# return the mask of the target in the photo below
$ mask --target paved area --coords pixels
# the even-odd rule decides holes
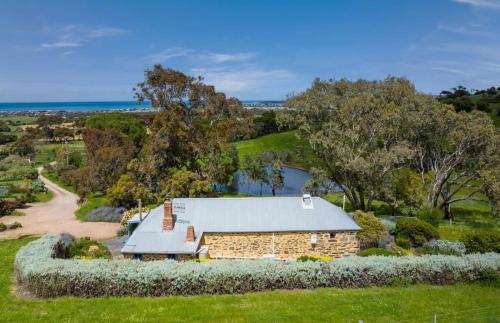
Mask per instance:
[[[0,239],[16,239],[22,236],[29,235],[57,234],[64,233],[72,234],[75,238],[88,237],[98,240],[110,239],[116,237],[117,230],[120,228],[120,224],[116,223],[92,222],[82,222],[76,219],[74,213],[78,208],[77,202],[78,196],[58,186],[54,183],[40,175],[40,179],[45,183],[46,187],[54,193],[54,197],[49,201],[45,203],[40,203],[28,204],[28,208],[20,210],[27,215],[23,216],[10,216],[2,217],[0,221],[6,224],[15,222],[16,221],[21,223],[23,227],[13,230],[7,230],[0,233]]]

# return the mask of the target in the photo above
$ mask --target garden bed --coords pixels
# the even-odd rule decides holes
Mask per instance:
[[[461,257],[436,255],[416,257],[353,257],[336,260],[330,263],[262,260],[222,260],[199,263],[168,261],[143,262],[132,260],[102,260],[88,261],[54,258],[54,251],[61,246],[60,236],[45,236],[28,244],[18,252],[15,263],[17,282],[36,296],[47,297],[70,295],[87,297],[104,296],[151,296],[240,293],[279,289],[305,289],[323,287],[356,287],[383,286],[402,283],[408,284],[415,283],[448,284],[479,281],[486,276],[497,275],[500,268],[500,254],[474,254]]]

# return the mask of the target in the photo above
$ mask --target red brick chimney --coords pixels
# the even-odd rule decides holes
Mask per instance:
[[[174,224],[173,216],[172,211],[172,202],[170,199],[166,199],[164,203],[164,211],[163,226],[163,230],[173,230]]]
[[[188,225],[187,229],[186,240],[188,242],[194,242],[195,240],[194,226],[192,225]]]

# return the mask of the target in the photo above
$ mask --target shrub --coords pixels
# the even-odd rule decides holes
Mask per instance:
[[[154,195],[141,183],[134,180],[130,174],[123,174],[119,179],[112,187],[107,190],[107,196],[113,206],[119,206],[129,208],[133,207],[137,205],[137,200],[141,199],[144,204],[148,204],[155,201]]]
[[[102,206],[91,211],[85,215],[85,221],[94,222],[110,222],[119,223],[121,220],[126,209],[121,207]]]
[[[388,233],[392,235],[395,234],[396,230],[396,222],[386,219],[380,219],[380,220],[386,229]]]
[[[13,223],[9,225],[7,225],[7,228],[11,230],[19,228],[23,227],[22,226],[22,224],[21,223],[16,221],[16,222]]]
[[[314,261],[330,262],[334,259],[333,258],[325,256],[310,256],[304,255],[299,257],[298,256],[297,261],[303,262],[310,261],[316,262]]]
[[[395,240],[396,245],[405,249],[410,249],[411,247],[411,242],[408,238],[401,236],[399,238],[398,236]]]
[[[465,247],[467,253],[478,253],[495,252],[500,253],[500,232],[496,231],[488,231],[477,231],[472,233],[466,234],[463,240]]]
[[[433,254],[438,255],[436,254],[450,255],[461,256],[465,254],[465,245],[461,242],[456,242],[444,240],[435,240],[424,244],[421,248],[417,249],[419,254]]]
[[[123,213],[123,216],[120,222],[121,225],[126,225],[128,220],[132,219],[133,218],[135,214],[139,213],[139,208],[136,207],[128,210]],[[143,207],[142,210],[143,215],[146,216],[150,211],[150,209],[148,208]]]
[[[366,213],[361,211],[356,211],[353,216],[353,217],[356,222],[363,230],[357,233],[356,235],[361,245],[370,246],[378,245],[378,242],[383,239],[387,236],[387,232],[384,226],[381,221],[370,212]]]
[[[12,214],[12,213],[15,209],[15,203],[14,203],[11,201],[4,200],[0,200],[0,217],[2,216],[6,216]]]
[[[33,193],[45,193],[47,190],[44,183],[40,180],[33,180],[35,181],[30,181],[27,186],[27,189],[31,191]]]
[[[287,289],[329,287],[356,287],[385,286],[402,279],[416,283],[447,284],[476,282],[486,275],[489,270],[500,270],[500,254],[495,253],[466,255],[462,257],[438,255],[427,255],[419,257],[347,257],[328,263],[317,261],[229,260],[213,260],[209,262],[199,263],[191,261],[179,262],[171,260],[147,262],[131,260],[111,260],[100,259],[90,262],[81,261],[76,259],[61,259],[53,258],[54,248],[60,241],[59,236],[46,236],[31,242],[20,249],[15,259],[16,277],[19,284],[37,296],[48,297],[71,295],[87,297],[136,295],[149,296],[241,293],[277,289]]]
[[[34,166],[29,163],[27,159],[15,155],[11,155],[0,161],[0,181],[24,180],[25,179],[35,179],[38,177],[38,173]]]
[[[127,227],[120,227],[117,232],[117,236],[122,237],[122,236],[126,236],[128,234],[128,230]]]
[[[0,134],[0,145],[1,145],[16,141],[18,136],[9,134],[2,134],[4,133]]]
[[[439,234],[436,228],[424,221],[417,218],[399,218],[396,224],[396,234],[398,238],[403,237],[409,239],[412,246],[421,246],[430,239],[434,239],[439,238]],[[400,245],[402,247],[406,246]]]
[[[7,230],[7,228],[5,224],[1,222],[0,223],[0,232],[2,232],[6,230]]]
[[[416,217],[423,221],[424,221],[430,224],[435,227],[438,227],[443,218],[443,211],[437,208],[428,207],[424,207],[418,210],[417,209]]]
[[[67,258],[83,257],[90,258],[101,258],[110,259],[111,255],[107,247],[103,244],[99,242],[92,240],[89,238],[84,238],[74,241],[68,246],[67,251]]]
[[[369,248],[358,252],[358,254],[357,255],[361,257],[376,256],[395,256],[397,255],[395,252],[388,250],[384,248]]]

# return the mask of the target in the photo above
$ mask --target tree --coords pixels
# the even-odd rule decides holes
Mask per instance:
[[[267,184],[271,187],[272,195],[276,197],[276,191],[280,189],[284,186],[284,180],[283,171],[284,163],[290,159],[290,155],[286,152],[266,151],[257,157],[262,159],[267,166]]]
[[[315,80],[310,88],[303,92],[290,98],[286,103],[286,108],[278,119],[279,123],[292,127],[297,126],[301,137],[308,141],[318,161],[318,167],[326,173],[329,179],[342,189],[355,209],[370,210],[373,199],[380,194],[380,185],[388,174],[404,166],[412,155],[412,150],[404,138],[401,130],[402,114],[402,106],[413,100],[416,94],[414,86],[405,79],[391,77],[381,81],[371,81],[359,80],[354,82],[347,80],[336,81],[332,80],[326,81]]]
[[[137,117],[134,114],[117,112],[112,112],[110,113],[103,113],[94,115],[87,120],[85,124],[87,128],[93,128],[102,130],[109,129],[114,129],[126,135],[134,142],[137,147],[139,147],[147,136],[145,124]]]
[[[199,162],[201,163],[201,172],[204,178],[206,178],[212,184],[230,185],[233,179],[233,175],[238,169],[239,163],[238,154],[235,145],[213,145],[208,147],[207,151]]]
[[[12,151],[22,157],[28,157],[32,159],[35,155],[35,148],[33,142],[33,140],[27,136],[22,136],[13,144],[12,149]]]
[[[162,184],[163,189],[159,195],[157,200],[163,200],[165,196],[174,197],[204,197],[217,195],[212,189],[209,182],[199,177],[200,176],[193,172],[185,170],[175,170],[168,179],[164,180]]]
[[[381,241],[387,237],[387,232],[383,224],[374,214],[370,212],[366,213],[361,211],[356,211],[353,216],[353,218],[356,222],[363,230],[357,233],[356,235],[360,243],[365,247],[371,247],[378,246],[379,241]]]
[[[168,170],[173,168],[189,170],[204,180],[227,181],[229,172],[227,167],[232,163],[223,162],[223,165],[216,165],[213,161],[217,160],[222,161],[227,159],[225,155],[225,145],[232,140],[248,137],[252,131],[252,117],[251,112],[245,109],[239,100],[232,98],[228,98],[222,93],[216,92],[213,86],[203,84],[201,77],[195,78],[171,69],[165,69],[160,65],[155,65],[153,69],[145,71],[145,81],[138,84],[135,93],[138,101],[149,100],[154,108],[159,109],[149,128],[151,132],[142,148],[138,159],[131,165],[134,178],[145,180],[145,185],[156,193],[160,191],[159,183],[167,178],[169,174]]]
[[[468,113],[463,112],[457,113],[450,106],[437,102],[431,97],[419,96],[417,100],[405,109],[406,137],[415,149],[415,157],[411,166],[421,175],[422,186],[426,188],[428,202],[431,206],[443,208],[445,212],[445,218],[452,219],[451,205],[456,202],[473,198],[484,189],[482,185],[477,185],[477,181],[481,176],[481,170],[492,168],[498,163],[499,136],[489,116],[481,112],[475,111]],[[469,191],[464,194],[459,194],[465,190]]]
[[[86,176],[92,176],[96,180],[91,182],[96,184],[94,188],[96,190],[103,191],[112,186],[127,169],[127,165],[134,156],[135,152],[135,147],[132,141],[125,135],[113,129],[100,130],[96,129],[86,129],[83,133],[83,138],[85,145],[87,164],[89,172]]]
[[[262,188],[264,183],[267,183],[268,178],[267,175],[267,165],[265,161],[261,158],[257,158],[257,156],[245,155],[244,158],[244,162],[243,171],[248,181],[252,181],[260,184],[260,195],[262,195]]]
[[[112,187],[107,190],[107,196],[112,205],[117,206],[121,206],[129,209],[133,207],[137,204],[137,200],[141,199],[142,203],[147,204],[155,202],[154,195],[141,183],[134,180],[130,174],[122,174],[119,179]]]
[[[54,130],[53,134],[55,139],[61,142],[65,141],[69,139],[74,139],[75,135],[74,130],[66,127],[56,127]]]

